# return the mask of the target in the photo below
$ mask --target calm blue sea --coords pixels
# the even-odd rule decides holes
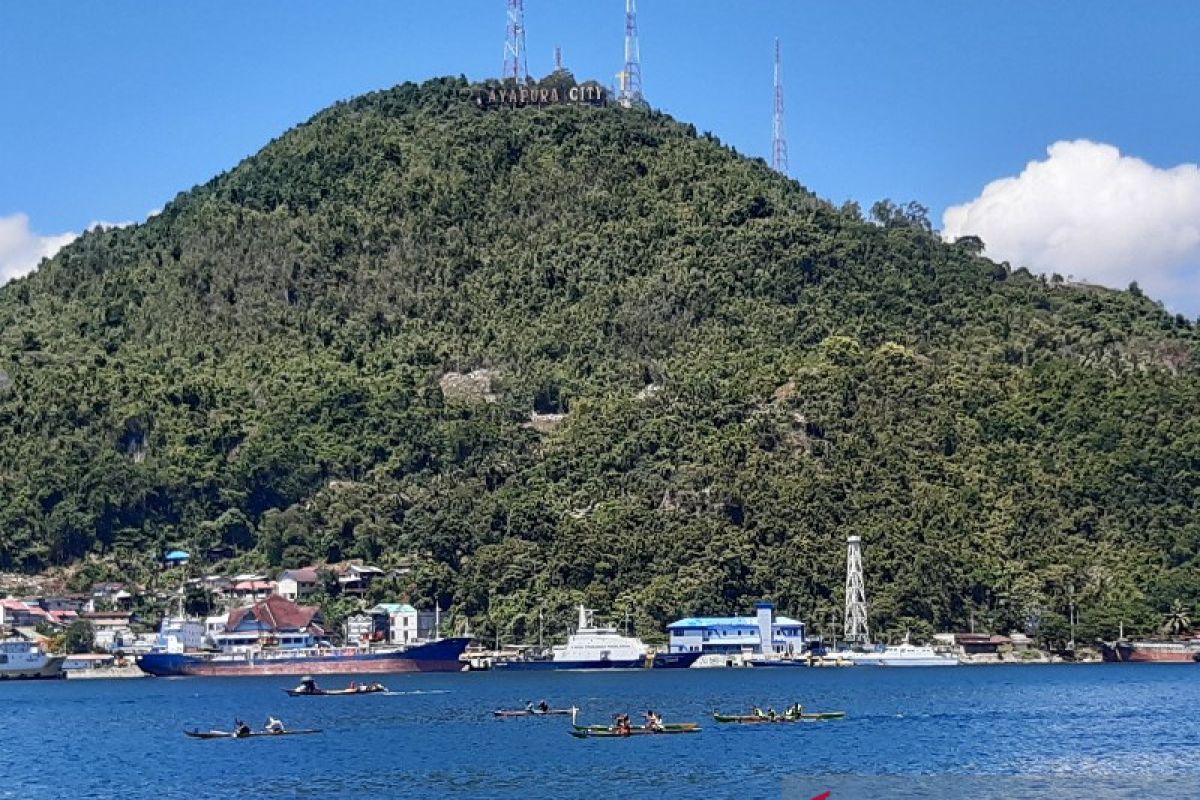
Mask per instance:
[[[1181,665],[1079,665],[901,669],[690,670],[616,673],[466,674],[382,677],[395,694],[337,698],[288,698],[283,692],[293,679],[162,679],[0,684],[4,712],[0,738],[0,798],[189,798],[324,798],[459,797],[498,798],[782,797],[790,776],[851,773],[915,775],[1050,775],[1085,786],[1112,776],[1200,776],[1200,667]],[[576,741],[565,718],[494,719],[490,711],[544,698],[557,706],[581,706],[581,721],[603,722],[615,711],[657,709],[670,721],[701,721],[705,729],[698,735]],[[847,720],[818,724],[747,727],[711,723],[711,710],[741,711],[754,703],[781,708],[797,700],[812,710],[846,710]],[[229,728],[239,715],[258,728],[273,713],[290,726],[323,728],[320,736],[268,739],[199,741],[182,736],[183,728]]]

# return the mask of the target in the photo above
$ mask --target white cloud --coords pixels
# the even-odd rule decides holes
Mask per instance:
[[[43,258],[52,257],[59,249],[73,240],[78,234],[71,232],[46,236],[38,235],[30,229],[28,216],[20,212],[11,216],[0,217],[0,284],[28,273],[35,269]]]
[[[28,215],[17,213],[10,216],[0,216],[0,285],[31,272],[39,265],[42,259],[53,257],[59,250],[79,236],[77,232],[43,235],[35,233],[30,227]],[[94,221],[87,226],[87,231],[99,228],[119,228],[135,224],[131,221],[114,222]],[[151,217],[158,210],[150,212]]]
[[[943,236],[949,240],[969,234],[982,238],[988,256],[1042,272],[1056,272],[1082,280],[1122,289],[1135,280],[1143,290],[1175,310],[1200,310],[1200,167],[1188,163],[1165,170],[1121,153],[1115,146],[1084,140],[1059,141],[1049,147],[1046,160],[1029,162],[1019,175],[992,181],[975,200],[946,209],[943,218]]]

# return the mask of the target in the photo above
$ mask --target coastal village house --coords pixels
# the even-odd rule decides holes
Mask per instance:
[[[93,627],[94,643],[96,648],[110,652],[132,650],[139,646],[140,640],[132,630],[131,613],[127,611],[97,611],[83,613],[80,618],[88,622]]]
[[[353,564],[338,572],[338,581],[344,594],[355,596],[364,596],[374,580],[386,573],[380,567]]]
[[[696,652],[729,655],[741,654],[784,655],[800,655],[805,648],[805,626],[803,622],[782,616],[775,617],[773,603],[761,602],[756,605],[756,616],[704,617],[682,619],[667,625],[670,638],[669,649],[671,653],[689,653]]]
[[[13,598],[8,598],[0,601],[0,626],[14,629],[27,628],[34,628],[40,624],[54,624],[54,620],[48,612],[36,604],[32,604]]]
[[[90,593],[91,597],[86,610],[92,612],[114,609],[129,609],[137,595],[126,584],[118,582],[101,582],[93,585]]]
[[[234,650],[268,644],[283,648],[311,647],[324,636],[323,621],[320,609],[314,606],[301,606],[279,595],[272,595],[251,606],[232,610],[229,614],[224,626],[224,630],[213,637],[217,645],[223,649]]]
[[[284,571],[278,579],[276,592],[281,596],[294,602],[301,601],[315,592],[319,585],[319,576],[316,567],[306,567],[304,568]]]
[[[244,574],[233,577],[232,585],[228,592],[229,597],[234,601],[240,603],[248,603],[264,600],[276,591],[277,584],[264,575],[250,574]]]

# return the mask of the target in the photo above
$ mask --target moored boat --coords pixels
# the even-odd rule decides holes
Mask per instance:
[[[840,657],[844,657],[856,666],[911,667],[958,666],[959,662],[957,657],[951,653],[940,650],[928,645],[914,645],[909,642],[907,635],[902,643],[868,650],[859,650],[835,653]]]
[[[48,655],[35,643],[17,638],[0,640],[0,680],[18,679],[23,680],[48,679],[56,679],[64,677],[62,668],[66,657]]]
[[[631,669],[681,669],[691,667],[702,654],[698,652],[690,653],[652,652],[640,639],[620,635],[614,627],[595,624],[593,610],[579,606],[578,626],[565,645],[552,647],[549,658],[523,658],[493,661],[492,669],[514,671]]]
[[[1200,660],[1200,638],[1158,639],[1132,640],[1121,639],[1114,642],[1100,642],[1103,662],[1144,663],[1195,663]]]
[[[265,647],[233,652],[205,653],[154,652],[138,657],[138,667],[154,676],[281,676],[319,674],[380,674],[414,672],[457,672],[465,669],[459,657],[471,640],[466,637],[456,637],[408,647],[386,648],[333,647],[275,648]]]

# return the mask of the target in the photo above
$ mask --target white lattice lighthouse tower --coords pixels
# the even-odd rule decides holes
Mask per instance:
[[[870,641],[868,625],[862,562],[861,536],[848,536],[847,541],[847,565],[845,599],[844,640],[851,643],[866,644]]]
[[[526,82],[528,75],[526,57],[524,16],[523,11],[523,0],[507,0],[507,13],[506,36],[502,79],[507,80],[511,79],[519,84]]]
[[[624,67],[619,76],[619,87],[618,102],[623,106],[628,108],[643,102],[643,96],[640,63],[640,53],[636,17],[636,0],[626,0],[625,40],[624,51]]]
[[[780,42],[777,37],[775,41],[773,140],[771,165],[774,170],[785,176],[788,172],[788,158],[784,127],[784,103],[781,64],[781,47]]]

